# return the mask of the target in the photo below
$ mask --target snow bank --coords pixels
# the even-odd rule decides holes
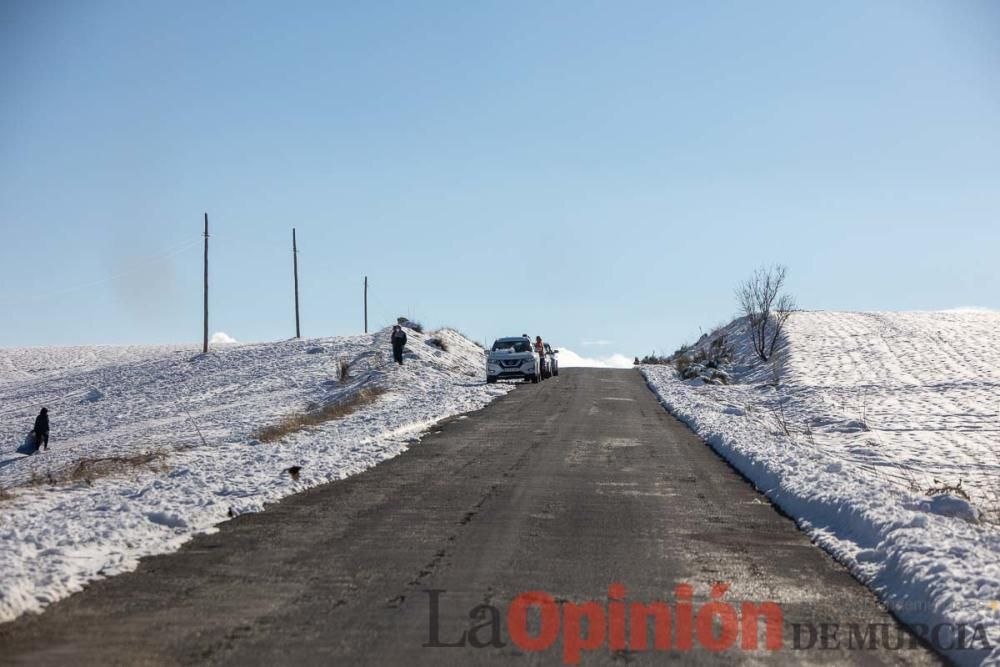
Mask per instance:
[[[968,312],[926,313],[839,313],[807,312],[794,314],[787,327],[785,351],[771,363],[733,368],[734,384],[726,386],[679,380],[671,366],[644,366],[641,370],[666,407],[684,421],[790,516],[817,542],[869,586],[899,618],[912,626],[948,623],[984,627],[993,650],[948,650],[948,657],[960,664],[1000,664],[1000,530],[995,523],[1000,476],[998,393],[1000,386],[1000,313]],[[743,322],[739,319],[723,331],[737,350],[737,358],[749,359]]]
[[[392,364],[387,329],[374,335],[247,345],[227,345],[203,357],[194,346],[0,349],[0,486],[15,496],[0,503],[0,620],[9,620],[78,591],[89,581],[133,569],[142,556],[170,551],[231,516],[259,510],[289,494],[354,474],[405,451],[427,427],[446,417],[480,408],[512,387],[484,384],[483,350],[451,329],[424,335],[410,330],[404,367]],[[255,430],[348,396],[363,386],[377,386],[386,391],[374,403],[338,420],[292,434],[277,443],[254,443]],[[28,458],[15,454],[41,405],[49,406],[53,431],[49,450]],[[114,457],[134,460],[111,475],[78,474],[79,481],[49,485],[44,480],[72,478],[81,462]],[[338,381],[340,360],[350,361],[350,376]],[[430,336],[445,341],[447,352],[426,343]],[[296,480],[286,472],[293,465],[301,468]]]

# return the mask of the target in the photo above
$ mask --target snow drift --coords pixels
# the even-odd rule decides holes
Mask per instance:
[[[1000,490],[1000,405],[1000,313],[968,312],[912,313],[850,313],[800,312],[789,320],[782,352],[767,364],[752,363],[747,334],[741,319],[698,343],[695,352],[723,334],[734,353],[727,383],[700,376],[682,382],[672,366],[644,366],[641,370],[666,407],[687,423],[872,590],[910,627],[948,623],[984,627],[993,649],[947,651],[948,657],[960,664],[1000,664],[1000,536],[997,494]]]
[[[141,556],[169,551],[232,516],[257,510],[287,495],[362,471],[407,449],[430,426],[443,418],[477,409],[512,388],[508,385],[484,385],[483,350],[456,332],[447,329],[426,335],[410,330],[404,366],[392,364],[387,329],[373,335],[226,346],[203,356],[192,346],[155,346],[0,349],[0,487],[13,497],[0,500],[0,620],[9,620],[73,593],[93,579],[133,569]],[[371,401],[330,421],[308,420],[276,442],[261,442],[254,436],[268,426],[295,421],[296,415],[311,414],[377,386]],[[52,433],[49,451],[29,457],[15,454],[41,405],[50,408]]]

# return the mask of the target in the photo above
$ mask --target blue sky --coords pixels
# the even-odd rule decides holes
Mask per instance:
[[[198,341],[200,334],[200,224],[206,210],[212,225],[212,329],[249,341],[292,336],[290,229],[299,229],[304,335],[350,334],[361,329],[361,282],[371,276],[371,323],[381,325],[404,313],[432,325],[454,325],[479,340],[527,331],[591,357],[668,350],[734,314],[733,285],[762,263],[788,264],[791,290],[803,307],[821,309],[933,309],[963,306],[1000,307],[1000,4],[993,2],[426,2],[8,2],[0,6],[0,345]]]

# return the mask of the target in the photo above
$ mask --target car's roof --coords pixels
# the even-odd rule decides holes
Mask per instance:
[[[513,336],[511,337],[503,337],[499,338],[494,342],[513,342],[529,340],[521,336]]]

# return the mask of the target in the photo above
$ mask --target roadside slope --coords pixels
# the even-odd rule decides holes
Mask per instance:
[[[482,350],[456,332],[445,330],[426,335],[411,331],[406,362],[402,368],[389,362],[388,330],[374,335],[221,347],[204,357],[179,348],[123,348],[119,364],[113,348],[21,351],[6,354],[5,374],[0,385],[6,455],[0,469],[0,484],[14,496],[0,503],[0,620],[8,620],[77,591],[88,581],[133,569],[141,556],[174,550],[197,533],[214,529],[215,524],[313,486],[360,472],[407,449],[427,427],[446,417],[481,407],[510,388],[484,385]],[[276,442],[258,442],[256,430],[351,399],[362,389],[378,388],[375,400],[338,419],[293,432]],[[28,458],[11,453],[40,403],[50,405],[54,432],[49,451]],[[350,363],[349,375],[340,378],[340,363]]]
[[[770,364],[750,364],[742,319],[719,331],[735,354],[731,384],[703,384],[701,380],[681,381],[671,366],[644,366],[642,371],[667,408],[687,423],[824,547],[881,597],[902,619],[913,625],[967,624],[967,641],[978,626],[994,649],[952,652],[948,656],[963,665],[1000,662],[1000,531],[997,526],[997,494],[1000,489],[1000,453],[995,435],[1000,429],[995,397],[1000,389],[1000,313],[844,313],[804,312],[793,315],[786,330],[786,347]],[[706,350],[718,336],[713,334],[699,345]]]

